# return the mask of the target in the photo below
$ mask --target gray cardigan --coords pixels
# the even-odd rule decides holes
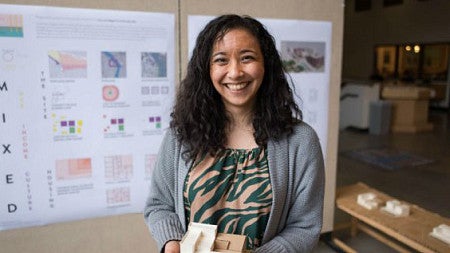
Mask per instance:
[[[300,123],[294,129],[293,133],[277,141],[273,140],[268,141],[267,146],[270,177],[273,194],[272,208],[262,244],[255,252],[262,253],[284,253],[311,252],[318,240],[320,234],[322,223],[324,188],[324,164],[320,144],[317,136],[313,129],[305,123]],[[161,252],[165,243],[170,240],[181,240],[186,230],[183,196],[184,181],[191,164],[184,161],[181,157],[184,148],[177,140],[173,131],[168,130],[161,145],[155,168],[152,175],[149,193],[144,211],[145,221]]]

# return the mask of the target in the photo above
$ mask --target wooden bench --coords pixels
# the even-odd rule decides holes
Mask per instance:
[[[337,189],[336,204],[338,209],[350,215],[351,219],[350,232],[352,236],[355,236],[358,230],[362,231],[400,252],[410,252],[411,248],[420,252],[428,253],[429,252],[450,252],[450,245],[429,235],[435,227],[444,224],[450,225],[450,219],[431,212],[412,204],[400,200],[402,203],[410,205],[410,214],[405,217],[397,217],[387,212],[381,210],[386,201],[396,199],[388,195],[362,183],[358,183],[353,185],[347,186]],[[357,197],[359,194],[373,192],[381,202],[380,207],[370,210],[365,208],[357,203]],[[357,252],[335,236],[332,241],[346,252]]]

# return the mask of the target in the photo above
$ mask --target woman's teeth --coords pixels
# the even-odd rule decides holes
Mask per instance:
[[[227,87],[232,91],[238,91],[245,88],[247,85],[247,83],[240,83],[236,84],[227,84]]]

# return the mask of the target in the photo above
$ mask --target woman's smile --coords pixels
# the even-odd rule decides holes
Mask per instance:
[[[225,84],[227,87],[228,88],[232,91],[240,91],[246,88],[249,84],[248,82],[245,82],[241,83],[231,83]]]

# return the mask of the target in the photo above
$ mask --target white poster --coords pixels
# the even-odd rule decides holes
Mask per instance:
[[[163,134],[169,123],[174,94],[174,65],[174,14],[9,5],[0,5],[0,230],[101,216],[142,211],[148,191],[148,181]]]
[[[267,29],[274,38],[285,68],[292,79],[293,83],[292,89],[295,93],[296,101],[303,113],[303,120],[312,126],[319,136],[323,153],[326,159],[328,127],[328,108],[330,76],[331,38],[332,26],[331,22],[278,19],[262,19],[258,19]],[[193,51],[194,46],[197,36],[207,23],[215,17],[210,16],[188,16],[189,53]]]

